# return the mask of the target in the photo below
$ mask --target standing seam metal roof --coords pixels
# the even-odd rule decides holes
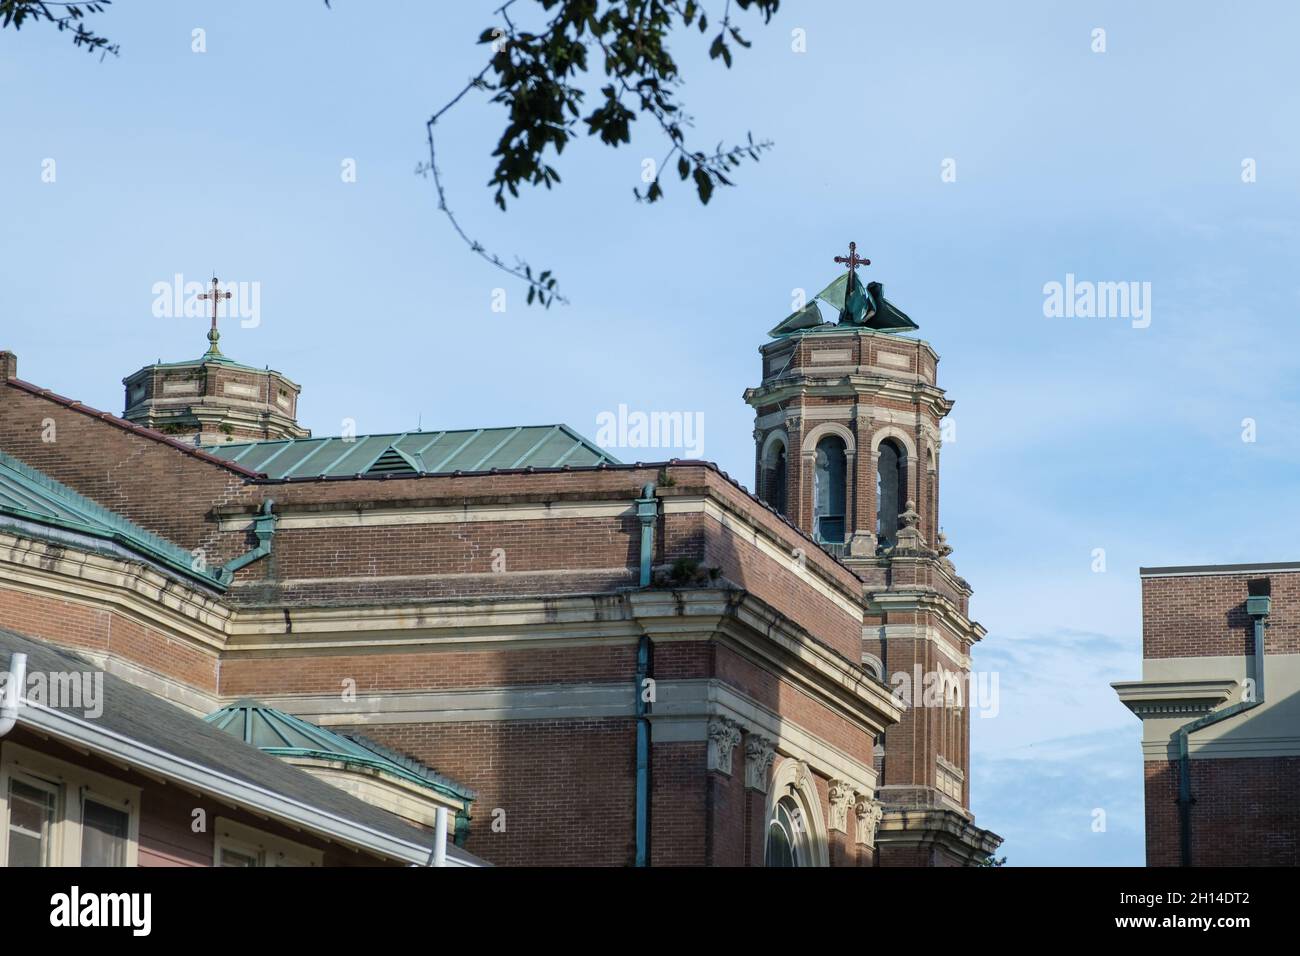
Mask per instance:
[[[298,479],[390,474],[394,476],[487,471],[498,469],[577,467],[621,462],[564,424],[442,431],[217,444],[203,446],[203,450],[245,468],[264,473],[270,479]]]

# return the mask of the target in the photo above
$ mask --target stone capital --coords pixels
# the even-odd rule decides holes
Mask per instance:
[[[745,778],[746,788],[756,790],[763,793],[768,793],[770,774],[776,755],[774,742],[760,735],[750,733],[745,742],[746,767]]]
[[[883,815],[883,809],[880,803],[866,794],[858,792],[853,794],[853,803],[857,824],[857,842],[870,847],[874,847],[877,828]]]
[[[742,736],[741,728],[736,722],[726,718],[714,718],[708,725],[708,748],[707,769],[731,775],[732,771],[732,757],[735,746],[740,743]]]
[[[854,797],[852,786],[849,782],[841,779],[834,779],[829,782],[829,803],[830,807],[829,822],[829,829],[847,832],[847,824],[849,807]]]

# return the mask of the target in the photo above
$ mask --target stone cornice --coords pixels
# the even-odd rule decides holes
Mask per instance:
[[[1002,838],[993,832],[978,827],[956,811],[936,808],[916,809],[895,809],[886,806],[876,834],[877,847],[905,847],[920,848],[935,846],[943,848],[968,864],[980,862],[993,853],[1002,843]]]
[[[927,407],[936,418],[944,418],[951,410],[955,402],[947,398],[943,390],[912,375],[907,379],[898,379],[876,374],[812,375],[797,372],[760,386],[745,389],[744,400],[753,407],[793,403],[812,394],[822,398],[839,396],[870,404],[872,399],[893,401]]]
[[[891,613],[914,611],[929,611],[938,615],[965,645],[969,646],[981,640],[987,633],[983,626],[965,616],[956,605],[940,592],[928,587],[915,588],[909,587],[886,591],[868,590],[867,596],[872,608]]]
[[[758,351],[763,355],[778,351],[784,346],[804,344],[808,345],[824,342],[833,342],[838,339],[853,338],[878,341],[880,344],[903,345],[912,350],[925,349],[936,363],[940,360],[938,354],[928,340],[860,327],[847,327],[840,329],[827,329],[815,332],[794,332],[760,345]]]
[[[846,659],[815,640],[775,610],[747,592],[701,589],[694,591],[633,591],[627,595],[639,623],[656,643],[674,640],[718,640],[755,664],[784,674],[797,689],[849,720],[869,728],[874,736],[901,718],[901,710],[885,686],[871,679],[857,662]]]
[[[1208,680],[1142,681],[1115,682],[1111,684],[1121,702],[1140,718],[1180,716],[1184,715],[1189,719],[1209,712],[1229,698],[1239,685],[1235,679]]]
[[[51,545],[42,541],[0,533],[0,582],[23,592],[51,594],[61,599],[89,605],[113,607],[139,622],[151,624],[200,646],[218,650],[224,644],[223,633],[230,620],[232,610],[214,595],[165,575],[142,562]]]

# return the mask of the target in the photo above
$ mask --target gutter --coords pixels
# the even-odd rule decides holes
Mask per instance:
[[[1271,610],[1270,583],[1269,578],[1248,582],[1247,612],[1254,620],[1254,693],[1251,699],[1242,701],[1188,723],[1174,732],[1173,739],[1177,749],[1179,768],[1179,790],[1178,797],[1180,840],[1180,865],[1186,867],[1192,866],[1191,808],[1195,800],[1192,795],[1189,744],[1189,735],[1258,707],[1265,699],[1264,675],[1266,622]]]
[[[643,631],[638,642],[634,691],[634,704],[636,720],[635,845],[635,867],[649,867],[649,828],[650,738],[649,705],[653,698],[653,692],[647,701],[647,690],[654,685],[649,675],[652,648],[649,635]],[[646,588],[651,584],[655,529],[659,508],[654,482],[648,482],[642,487],[641,497],[635,500],[636,514],[641,526],[640,571],[640,588]]]

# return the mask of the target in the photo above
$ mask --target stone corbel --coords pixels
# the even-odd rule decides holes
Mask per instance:
[[[849,806],[855,797],[849,782],[835,778],[829,782],[829,802],[830,806],[829,823],[829,829],[847,833],[847,826]]]
[[[735,721],[725,718],[714,718],[708,726],[708,746],[707,769],[711,771],[719,771],[729,776],[732,772],[732,756],[735,746],[740,743],[742,736],[741,728]]]
[[[883,809],[880,803],[866,794],[860,793],[854,793],[853,797],[855,814],[857,822],[857,842],[874,848],[876,834],[878,825],[883,815]]]
[[[774,742],[757,734],[750,734],[745,743],[746,765],[746,787],[764,793],[768,793],[770,774],[776,755]]]

